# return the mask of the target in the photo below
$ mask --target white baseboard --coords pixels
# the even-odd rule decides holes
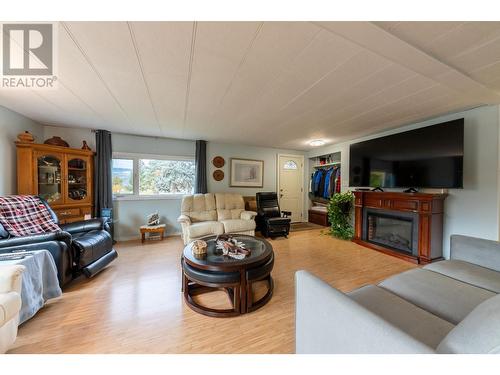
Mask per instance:
[[[132,236],[127,236],[115,237],[115,240],[118,242],[123,242],[136,240],[140,240],[142,236],[138,235],[134,235]],[[176,233],[171,233],[167,235],[165,235],[165,238],[176,236],[181,236],[181,232],[174,232]]]

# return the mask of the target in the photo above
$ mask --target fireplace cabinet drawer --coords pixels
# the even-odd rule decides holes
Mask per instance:
[[[391,209],[392,208],[396,210],[402,210],[417,211],[418,209],[419,203],[418,201],[408,200],[393,200]]]

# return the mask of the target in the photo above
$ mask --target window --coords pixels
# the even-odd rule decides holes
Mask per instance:
[[[146,155],[124,154],[114,154],[113,163],[113,193],[115,198],[120,199],[133,199],[176,198],[181,195],[193,193],[195,176],[195,164],[193,158]]]
[[[297,170],[298,167],[296,163],[293,160],[289,160],[285,162],[283,168],[286,170]]]
[[[112,188],[113,194],[125,194],[129,195],[134,193],[133,184],[133,174],[134,176],[133,159],[113,159],[112,164]]]
[[[195,168],[194,161],[167,160],[147,159],[139,159],[139,195],[146,195],[181,194],[189,194],[193,192],[195,173]]]

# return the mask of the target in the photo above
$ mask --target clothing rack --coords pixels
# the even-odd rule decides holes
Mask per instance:
[[[311,174],[310,187],[309,191],[312,193],[313,198],[311,198],[314,202],[315,198],[329,200],[333,194],[340,193],[341,187],[341,176],[340,169],[341,167],[339,162],[332,162],[334,163],[323,164],[318,166],[314,166],[315,171]]]
[[[332,162],[330,163],[314,165],[313,168],[317,169],[318,168],[325,168],[337,165],[339,165],[342,163],[340,162]]]

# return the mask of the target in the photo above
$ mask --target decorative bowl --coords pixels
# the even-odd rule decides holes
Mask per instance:
[[[45,144],[64,147],[69,147],[69,144],[58,136],[54,136],[51,138],[46,140],[44,143]]]

